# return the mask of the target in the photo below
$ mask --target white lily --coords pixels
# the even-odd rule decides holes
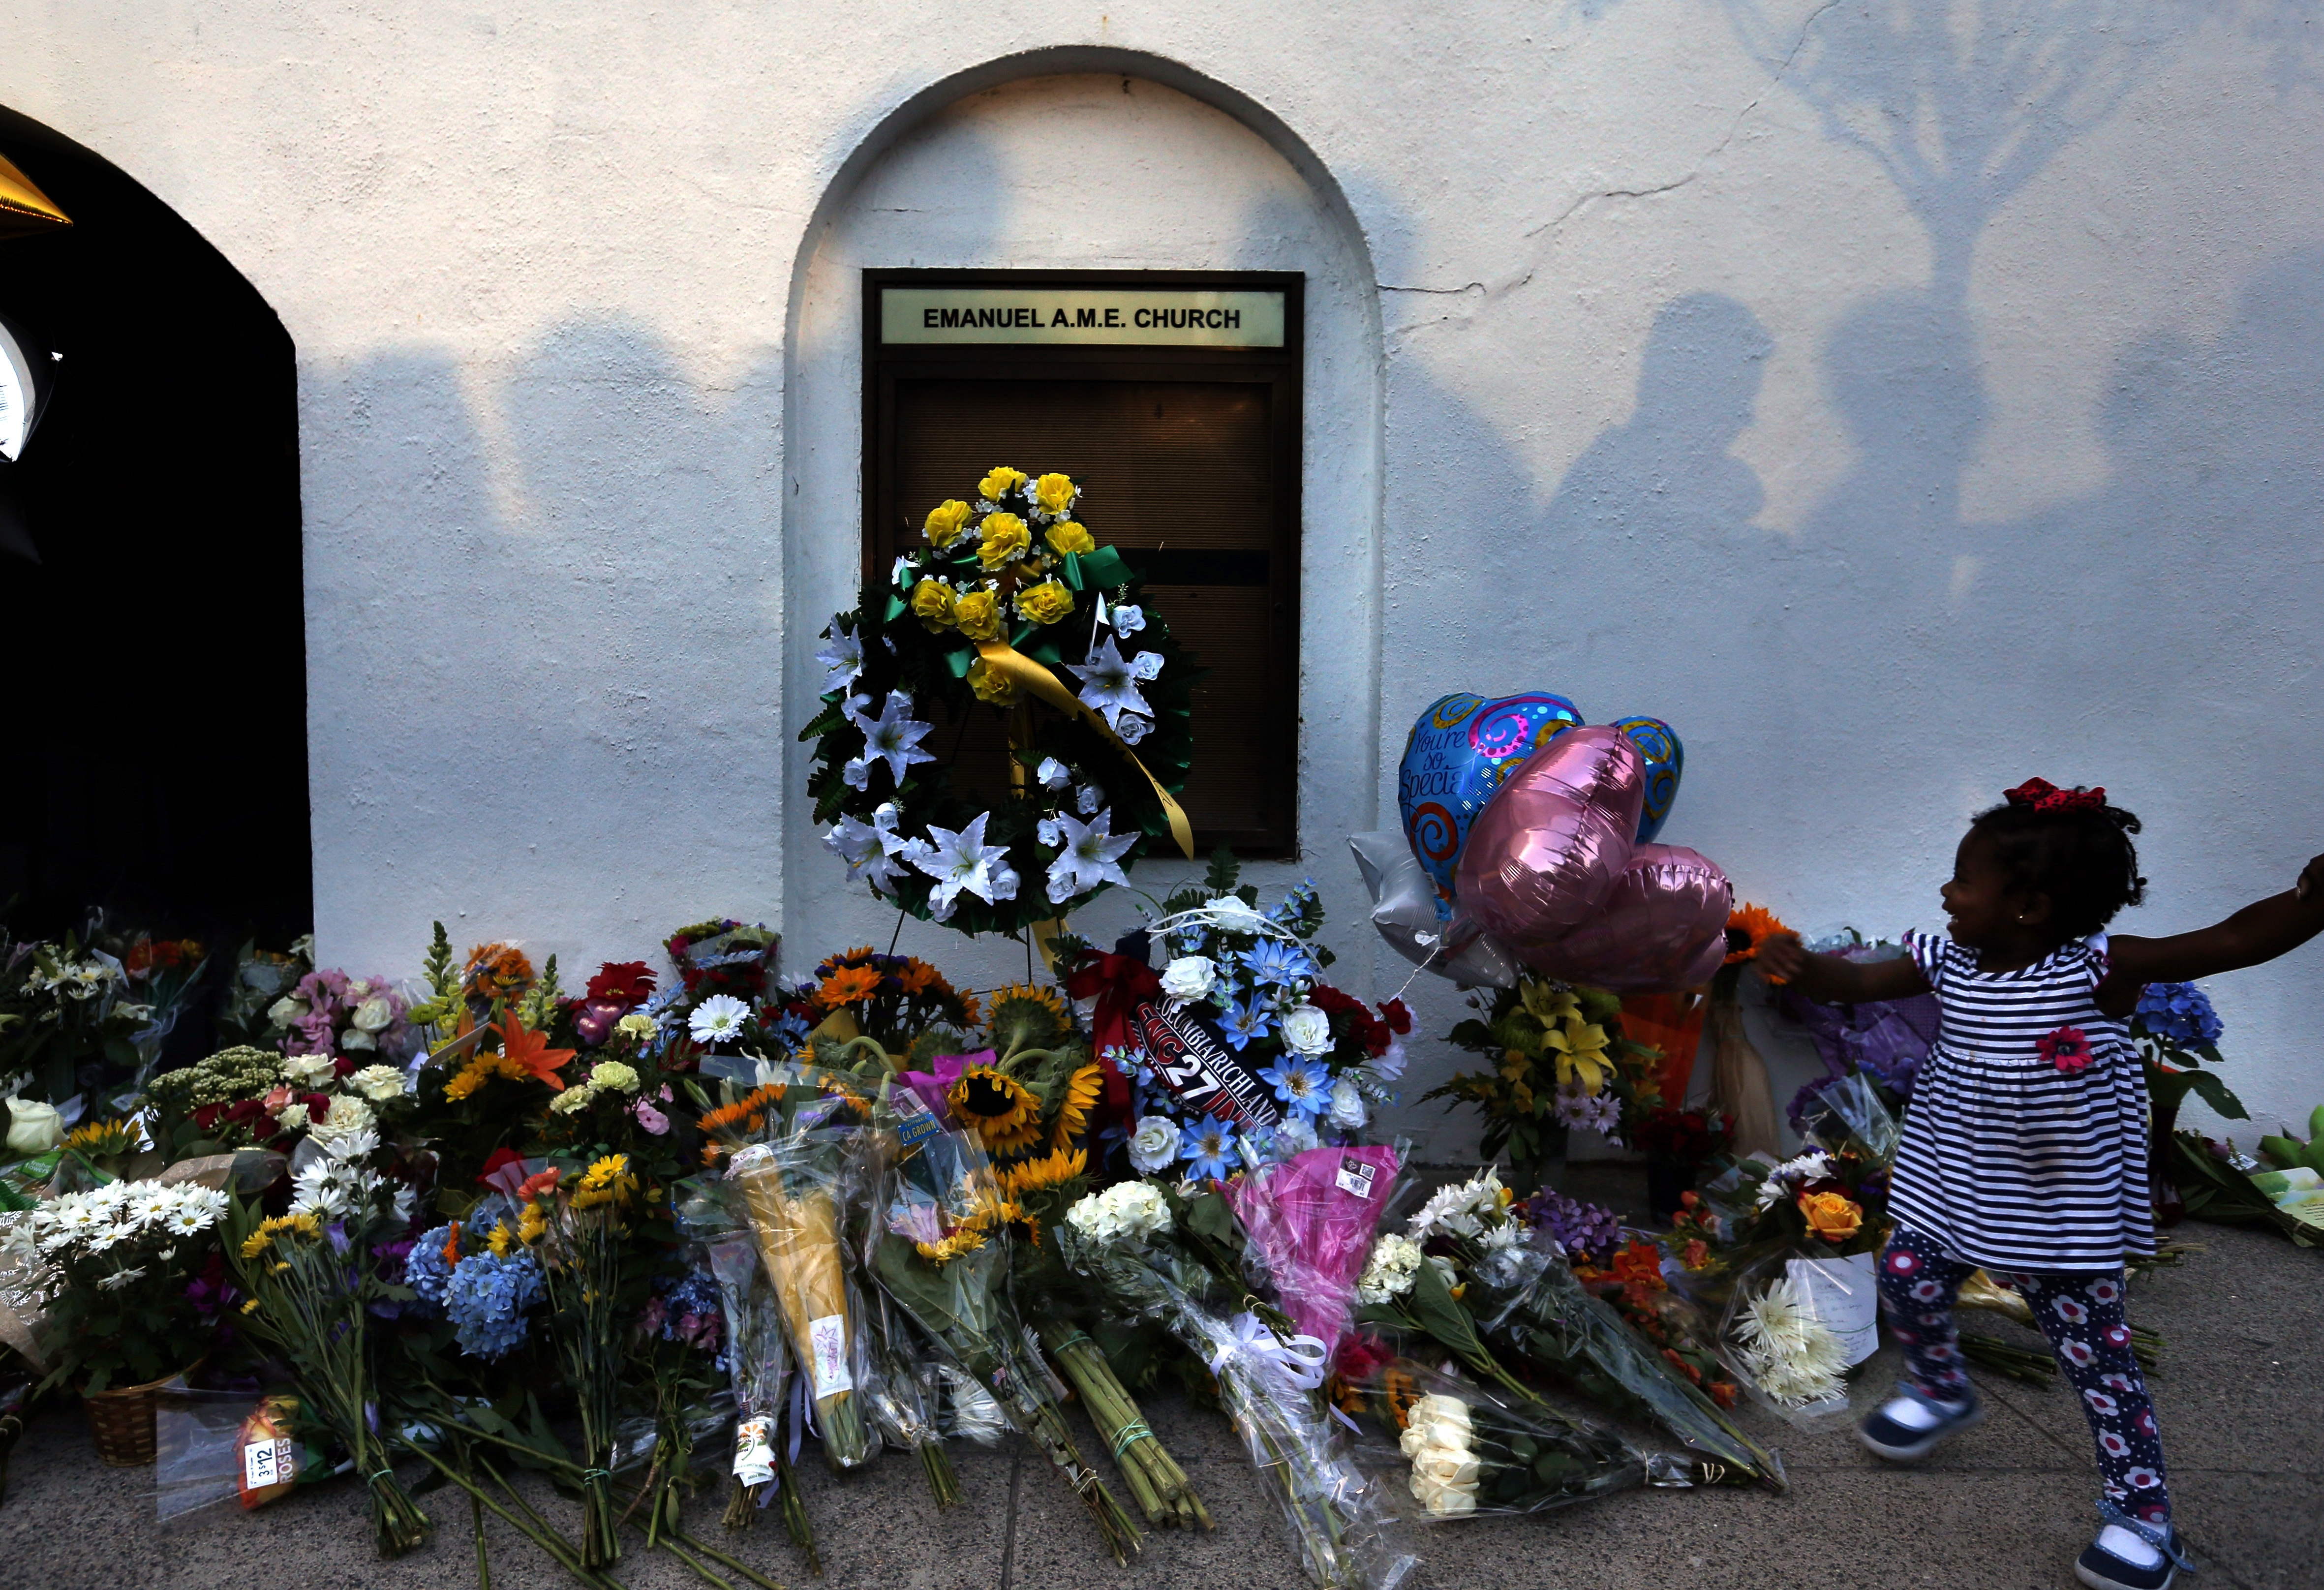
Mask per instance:
[[[1110,727],[1115,727],[1125,710],[1150,719],[1153,710],[1136,687],[1141,679],[1149,679],[1159,671],[1160,659],[1154,653],[1140,653],[1138,660],[1123,660],[1112,633],[1107,633],[1092,647],[1086,663],[1066,665],[1083,682],[1079,699],[1103,716]],[[1146,657],[1155,658],[1151,671],[1141,673],[1138,665]]]
[[[1085,824],[1062,812],[1054,819],[1064,848],[1050,864],[1047,876],[1047,895],[1052,903],[1061,904],[1108,883],[1126,886],[1129,881],[1119,864],[1121,856],[1138,841],[1137,833],[1116,837],[1110,832],[1111,810],[1107,808]]]
[[[915,846],[907,858],[913,866],[936,881],[930,901],[937,920],[948,919],[961,892],[971,893],[991,904],[1014,898],[1019,879],[1006,863],[1007,849],[983,842],[990,813],[982,813],[959,831],[930,825],[931,844]]]
[[[872,763],[886,761],[893,779],[899,786],[912,764],[936,761],[934,753],[919,748],[919,742],[934,730],[931,724],[910,717],[911,700],[900,692],[891,692],[884,698],[880,716],[872,719],[851,708],[848,714],[851,722],[864,734],[866,744],[863,754],[849,763],[846,772],[852,776],[860,767],[866,774]],[[864,788],[863,782],[850,775],[845,780],[853,788]]]
[[[816,661],[827,670],[824,688],[825,692],[845,689],[862,674],[863,651],[860,636],[852,629],[835,625],[828,644],[816,654]]]

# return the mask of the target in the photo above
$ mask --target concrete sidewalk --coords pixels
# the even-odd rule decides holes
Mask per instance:
[[[1464,1521],[1423,1532],[1420,1583],[1442,1586],[1683,1586],[1690,1590],[1885,1590],[1903,1586],[2070,1587],[2072,1559],[2096,1526],[2090,1437],[2069,1392],[1978,1376],[1995,1415],[1915,1471],[1879,1466],[1843,1427],[1806,1434],[1756,1411],[1746,1420],[1787,1460],[1792,1491],[1635,1492],[1534,1519]],[[2133,1288],[2132,1317],[2168,1339],[2154,1386],[2179,1515],[2209,1590],[2310,1590],[2324,1583],[2324,1490],[2317,1426],[2324,1407],[2324,1254],[2263,1234],[2193,1225],[2176,1234],[2206,1248]],[[1028,1451],[955,1449],[967,1504],[939,1518],[917,1465],[883,1456],[867,1474],[835,1482],[809,1451],[802,1484],[822,1548],[825,1576],[815,1581],[770,1515],[740,1537],[718,1530],[719,1497],[701,1500],[689,1521],[697,1533],[788,1585],[1057,1590],[1078,1586],[1199,1590],[1304,1585],[1297,1560],[1222,1419],[1176,1399],[1157,1398],[1150,1419],[1201,1490],[1219,1525],[1214,1535],[1154,1534],[1127,1570],[1105,1558],[1079,1504],[1047,1464]],[[432,1542],[395,1564],[374,1560],[360,1491],[345,1480],[318,1486],[252,1515],[227,1504],[157,1527],[151,1470],[109,1470],[97,1462],[78,1410],[52,1406],[37,1415],[15,1455],[0,1523],[0,1586],[33,1590],[430,1589],[472,1585],[476,1569],[466,1500],[439,1490],[421,1501],[438,1524]],[[546,1590],[569,1582],[533,1548],[490,1522],[493,1590]],[[700,1581],[640,1542],[615,1570],[629,1590],[681,1590]],[[1893,1348],[1858,1379],[1868,1397],[1894,1380]],[[570,1509],[543,1490],[542,1508],[568,1526]],[[2016,1337],[2016,1328],[1987,1315],[1977,1326]]]

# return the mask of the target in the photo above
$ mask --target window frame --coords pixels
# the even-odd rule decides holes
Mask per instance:
[[[1300,854],[1297,817],[1300,742],[1303,407],[1305,274],[1298,272],[1107,271],[868,268],[862,271],[862,580],[870,589],[886,576],[880,526],[895,524],[899,540],[912,533],[914,512],[895,500],[898,481],[897,388],[899,382],[954,379],[1035,381],[1054,376],[1092,381],[1241,383],[1268,388],[1268,449],[1273,487],[1267,587],[1273,623],[1260,667],[1283,687],[1270,691],[1265,721],[1271,735],[1258,793],[1264,820],[1258,829],[1196,829],[1197,853],[1225,846],[1247,859],[1292,859]],[[1099,288],[1282,291],[1285,295],[1285,341],[1279,349],[1139,345],[885,344],[881,339],[881,291],[887,287]],[[1157,584],[1204,584],[1157,576]]]

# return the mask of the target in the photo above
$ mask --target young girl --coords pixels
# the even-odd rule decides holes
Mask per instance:
[[[2103,789],[2063,790],[2034,779],[1974,819],[1941,893],[1949,938],[1908,932],[1905,958],[1864,964],[1805,952],[1794,937],[1763,946],[1758,964],[1820,1002],[1878,1002],[1932,991],[1941,1005],[1940,1036],[1916,1082],[1894,1166],[1889,1204],[1896,1224],[1878,1265],[1881,1298],[1910,1376],[1859,1431],[1868,1449],[1891,1461],[1914,1462],[1983,1416],[1963,1369],[1951,1309],[1961,1282],[1979,1266],[2020,1290],[2053,1345],[2062,1373],[2080,1395],[2098,1443],[2103,1528],[2077,1562],[2077,1577],[2097,1590],[2163,1590],[2189,1562],[2172,1519],[2159,1434],[2124,1318],[2125,1256],[2153,1252],[2147,1172],[2147,1104],[2140,1062],[2124,1027],[2144,983],[2187,981],[2269,961],[2324,931],[2324,855],[2310,860],[2293,889],[2255,903],[2209,929],[2163,938],[2107,938],[2104,925],[2144,895],[2130,837],[2141,827],[2133,814],[2106,804]]]

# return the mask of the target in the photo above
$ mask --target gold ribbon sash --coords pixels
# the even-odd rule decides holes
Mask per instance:
[[[1004,641],[977,642],[978,653],[986,665],[1069,716],[1078,716],[1091,725],[1146,777],[1164,808],[1172,835],[1183,855],[1191,860],[1194,854],[1191,826],[1181,808],[1101,715],[1067,690],[1049,669],[1017,652]]]

